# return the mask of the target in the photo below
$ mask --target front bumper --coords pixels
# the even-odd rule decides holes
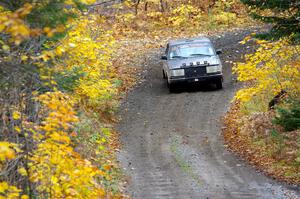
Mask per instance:
[[[219,74],[215,74],[207,75],[192,77],[175,77],[171,78],[168,80],[170,84],[179,83],[184,83],[201,82],[213,82],[221,79],[222,80],[223,80],[223,76],[220,72]]]

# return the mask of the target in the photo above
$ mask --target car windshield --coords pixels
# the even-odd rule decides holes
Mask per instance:
[[[172,46],[170,50],[170,54],[169,55],[170,59],[182,58],[186,58],[198,56],[212,56],[215,54],[213,49],[211,45],[207,43],[190,43],[192,44],[187,44]]]

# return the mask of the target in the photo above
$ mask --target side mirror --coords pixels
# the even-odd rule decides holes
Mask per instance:
[[[217,49],[216,52],[217,56],[218,55],[222,54],[222,49]]]
[[[167,60],[167,56],[166,55],[162,55],[164,56],[161,56],[161,60]]]

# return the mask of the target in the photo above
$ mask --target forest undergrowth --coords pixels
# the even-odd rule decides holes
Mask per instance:
[[[239,89],[233,101],[232,106],[224,120],[225,125],[224,132],[225,142],[230,149],[238,153],[252,164],[267,174],[279,180],[298,185],[300,184],[300,84],[300,61],[299,57],[300,47],[299,43],[300,39],[298,16],[299,16],[299,8],[293,1],[277,2],[269,1],[263,4],[258,1],[241,0],[245,5],[249,6],[248,9],[254,19],[268,24],[272,24],[270,31],[262,34],[252,34],[245,38],[241,43],[253,42],[257,44],[258,48],[253,54],[244,55],[244,61],[235,64],[233,71],[236,75],[238,81],[243,82],[243,87]]]

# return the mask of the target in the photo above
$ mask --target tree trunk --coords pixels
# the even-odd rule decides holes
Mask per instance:
[[[148,8],[148,2],[145,2],[145,4],[144,11],[147,12]]]
[[[166,11],[165,10],[164,4],[163,0],[160,0],[161,13],[162,12]]]
[[[138,12],[138,7],[140,3],[140,0],[137,0],[136,4],[135,2],[135,13],[137,16]]]

